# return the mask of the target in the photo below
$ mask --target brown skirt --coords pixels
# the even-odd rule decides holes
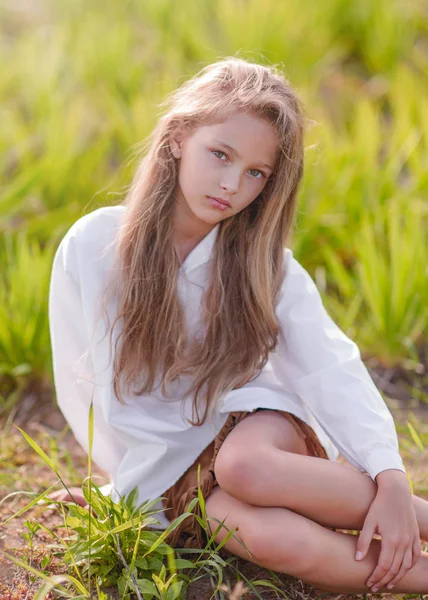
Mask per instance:
[[[198,496],[198,463],[200,463],[200,488],[205,501],[218,484],[215,476],[214,469],[215,460],[222,444],[227,436],[235,426],[252,412],[248,411],[238,411],[229,413],[228,419],[216,437],[211,443],[198,457],[174,485],[162,494],[163,498],[162,503],[166,511],[167,518],[172,521],[185,512],[191,501]],[[193,515],[197,515],[202,518],[199,502],[192,511],[192,516],[187,517],[165,540],[169,545],[174,547],[202,549],[206,546],[208,539],[204,530]],[[276,410],[294,425],[299,434],[305,439],[310,455],[328,459],[326,452],[312,428],[296,416],[286,411]],[[255,411],[268,409],[259,408]]]

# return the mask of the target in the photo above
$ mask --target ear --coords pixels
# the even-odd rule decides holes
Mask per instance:
[[[175,158],[179,159],[182,155],[182,146],[185,139],[188,133],[185,128],[184,124],[179,124],[172,133],[170,138],[170,142],[171,152]]]

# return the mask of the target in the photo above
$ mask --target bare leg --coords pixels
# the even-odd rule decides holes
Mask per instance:
[[[312,456],[305,456],[272,448],[263,456],[259,453],[259,460],[251,463],[251,481],[258,484],[253,486],[250,482],[245,482],[245,473],[243,469],[234,486],[219,484],[228,493],[258,506],[280,506],[288,508],[321,524],[339,529],[362,529],[368,511],[377,493],[377,484],[367,475],[345,465]],[[428,542],[428,501],[413,495],[413,503],[419,526],[420,538]]]
[[[323,525],[340,529],[361,530],[370,506],[377,492],[377,484],[367,475],[349,466],[324,459],[297,453],[301,449],[302,439],[296,441],[296,435],[293,426],[280,415],[272,411],[263,411],[250,416],[236,426],[223,443],[216,461],[215,470],[220,487],[229,494],[250,504],[266,507],[282,507],[290,509]],[[428,541],[428,502],[416,496],[412,497],[419,526],[421,539]],[[289,447],[298,451],[285,451],[274,444],[278,438],[284,448]]]
[[[377,565],[380,549],[380,540],[373,540],[367,555],[362,561],[354,560],[357,536],[330,530],[305,517],[285,508],[252,506],[227,494],[220,487],[216,487],[208,498],[206,504],[207,515],[222,520],[226,517],[225,525],[230,529],[240,526],[235,535],[241,539],[252,553],[252,558],[238,541],[232,538],[225,544],[225,548],[234,554],[271,570],[288,574],[301,579],[322,590],[341,593],[369,593],[366,581]],[[392,593],[428,593],[428,553],[423,552],[417,563],[394,587]],[[227,530],[222,528],[216,538],[218,544],[226,536]],[[217,523],[213,520],[209,522],[212,530],[216,529]],[[392,591],[385,588],[380,588],[379,593]]]
[[[257,474],[252,473],[253,481],[257,481],[257,486],[237,486],[238,489],[245,490],[244,499],[249,503],[261,506],[284,506],[327,526],[344,529],[361,529],[370,506],[377,492],[377,484],[367,475],[345,465],[319,458],[285,452],[272,448],[264,464],[269,464],[269,470],[262,466],[262,462],[258,465]],[[421,539],[428,541],[428,502],[414,495],[413,502],[419,526]]]
[[[377,566],[382,543],[376,539],[372,541],[367,556],[361,563],[361,568],[357,567],[360,561],[355,561],[354,557],[356,552],[357,536],[329,530],[324,528],[329,538],[327,543],[327,536],[324,541],[324,551],[329,554],[328,559],[317,572],[315,579],[308,582],[328,591],[337,591],[344,589],[350,592],[370,592],[366,582]],[[428,593],[428,553],[422,552],[421,556],[414,568],[399,580],[394,587],[394,593]],[[388,588],[382,586],[377,593],[392,592]]]

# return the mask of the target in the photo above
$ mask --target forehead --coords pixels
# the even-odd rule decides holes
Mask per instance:
[[[264,119],[258,118],[252,115],[244,113],[239,113],[231,116],[222,122],[200,127],[200,135],[207,141],[211,140],[221,141],[235,149],[240,156],[250,161],[256,160],[263,163],[274,164],[279,144],[277,134],[273,125]]]

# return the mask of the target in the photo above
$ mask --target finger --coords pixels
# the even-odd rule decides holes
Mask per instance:
[[[367,553],[373,538],[376,528],[376,523],[366,518],[362,529],[360,533],[357,541],[355,559],[357,560],[361,560],[365,557]]]
[[[73,488],[69,488],[69,493],[65,490],[67,501],[71,501],[74,502],[79,503],[77,499],[82,496],[82,491],[80,488],[72,487]]]
[[[372,585],[371,590],[373,592],[386,587],[386,585],[390,582],[392,578],[396,576],[400,569],[403,561],[403,549],[397,548],[395,552],[393,560],[390,567],[380,579]]]
[[[382,539],[381,550],[379,556],[377,565],[367,581],[367,586],[370,587],[375,586],[380,579],[384,577],[391,567],[394,558],[396,547],[385,539]]]
[[[413,568],[419,560],[420,559],[422,554],[421,545],[421,541],[419,537],[419,536],[415,538],[412,548],[412,556],[413,556],[411,569],[412,568]]]
[[[46,497],[53,500],[57,500],[59,497],[59,496],[63,494],[64,492],[63,490],[60,490],[53,492]]]
[[[53,499],[57,501],[65,501],[69,496],[66,491],[60,490],[56,495],[55,499],[54,497]]]
[[[80,493],[81,496],[81,492],[79,488],[70,488],[70,493],[68,493],[66,489],[58,490],[47,496],[51,499],[64,502],[67,501],[71,501],[73,496],[74,497],[75,497]]]
[[[404,575],[412,568],[412,544],[406,550],[404,556],[402,564],[400,569],[396,576],[392,578],[388,584],[387,583],[387,588],[390,589],[395,586],[397,582],[401,580]]]
[[[49,493],[49,497],[53,497],[62,494],[68,494],[69,491],[71,495],[82,493],[81,488],[77,487],[70,487],[69,489],[65,488],[58,490],[55,491],[50,494]]]
[[[50,511],[54,512],[59,509],[59,508],[61,505],[61,503],[67,501],[62,498],[62,497],[58,497],[54,499],[52,499],[53,501],[46,506],[47,510],[52,510]]]
[[[72,497],[67,492],[63,492],[57,499],[63,502],[72,502]]]

